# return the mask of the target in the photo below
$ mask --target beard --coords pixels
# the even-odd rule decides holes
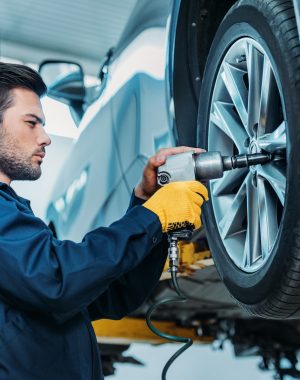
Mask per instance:
[[[41,169],[39,163],[33,164],[32,159],[33,155],[38,152],[26,153],[19,140],[14,137],[7,132],[3,130],[2,126],[0,126],[0,171],[6,175],[11,181],[16,180],[31,180],[29,181],[37,180],[41,175]],[[40,149],[39,151],[40,152],[44,149]]]

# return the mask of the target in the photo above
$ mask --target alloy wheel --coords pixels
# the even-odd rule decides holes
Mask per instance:
[[[229,48],[221,63],[215,82],[211,104],[208,137],[208,149],[218,151],[225,155],[249,153],[268,152],[273,154],[274,159],[271,163],[226,172],[221,179],[210,181],[210,188],[212,204],[220,235],[227,252],[231,259],[242,271],[251,273],[256,271],[266,264],[270,255],[278,233],[285,201],[286,183],[286,130],[287,126],[282,91],[271,57],[258,42],[250,38],[241,38]]]

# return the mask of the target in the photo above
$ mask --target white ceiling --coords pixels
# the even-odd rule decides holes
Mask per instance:
[[[0,35],[1,39],[0,56],[14,58],[26,62],[39,63],[42,59],[51,58],[58,58],[75,59],[84,65],[89,72],[96,73],[97,65],[108,49],[115,45],[123,30],[130,14],[137,0],[5,0],[0,0]]]

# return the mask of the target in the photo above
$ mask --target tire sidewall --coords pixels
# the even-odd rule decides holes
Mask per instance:
[[[288,125],[287,130],[287,180],[286,199],[280,226],[276,241],[269,258],[263,267],[253,273],[245,273],[235,265],[228,255],[220,237],[211,202],[204,207],[204,222],[208,235],[209,244],[218,270],[225,284],[233,296],[240,302],[248,305],[263,302],[276,288],[284,271],[289,259],[289,252],[292,248],[294,243],[292,228],[299,224],[299,217],[297,212],[300,208],[298,198],[295,192],[299,193],[300,185],[300,156],[298,146],[300,147],[300,138],[297,126],[300,116],[296,99],[300,99],[299,91],[292,80],[291,70],[287,52],[284,45],[284,40],[279,39],[263,12],[254,7],[240,5],[233,7],[222,23],[215,37],[208,59],[201,90],[198,117],[198,146],[208,148],[208,131],[210,107],[214,86],[220,66],[229,48],[234,42],[243,37],[254,38],[264,49],[271,60],[277,82],[281,87],[286,114],[285,119]]]

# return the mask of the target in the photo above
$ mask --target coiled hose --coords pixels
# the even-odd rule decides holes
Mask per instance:
[[[164,367],[162,373],[162,380],[166,380],[166,375],[168,370],[174,361],[186,350],[193,344],[193,340],[190,338],[180,337],[164,333],[160,331],[152,324],[151,317],[155,310],[159,308],[162,305],[171,303],[176,302],[185,302],[187,299],[180,289],[178,284],[177,277],[177,271],[171,271],[171,276],[172,280],[177,296],[167,298],[157,302],[152,305],[149,309],[146,315],[146,322],[150,330],[159,337],[167,339],[172,341],[181,343],[185,343],[180,349],[175,352],[167,362]]]

